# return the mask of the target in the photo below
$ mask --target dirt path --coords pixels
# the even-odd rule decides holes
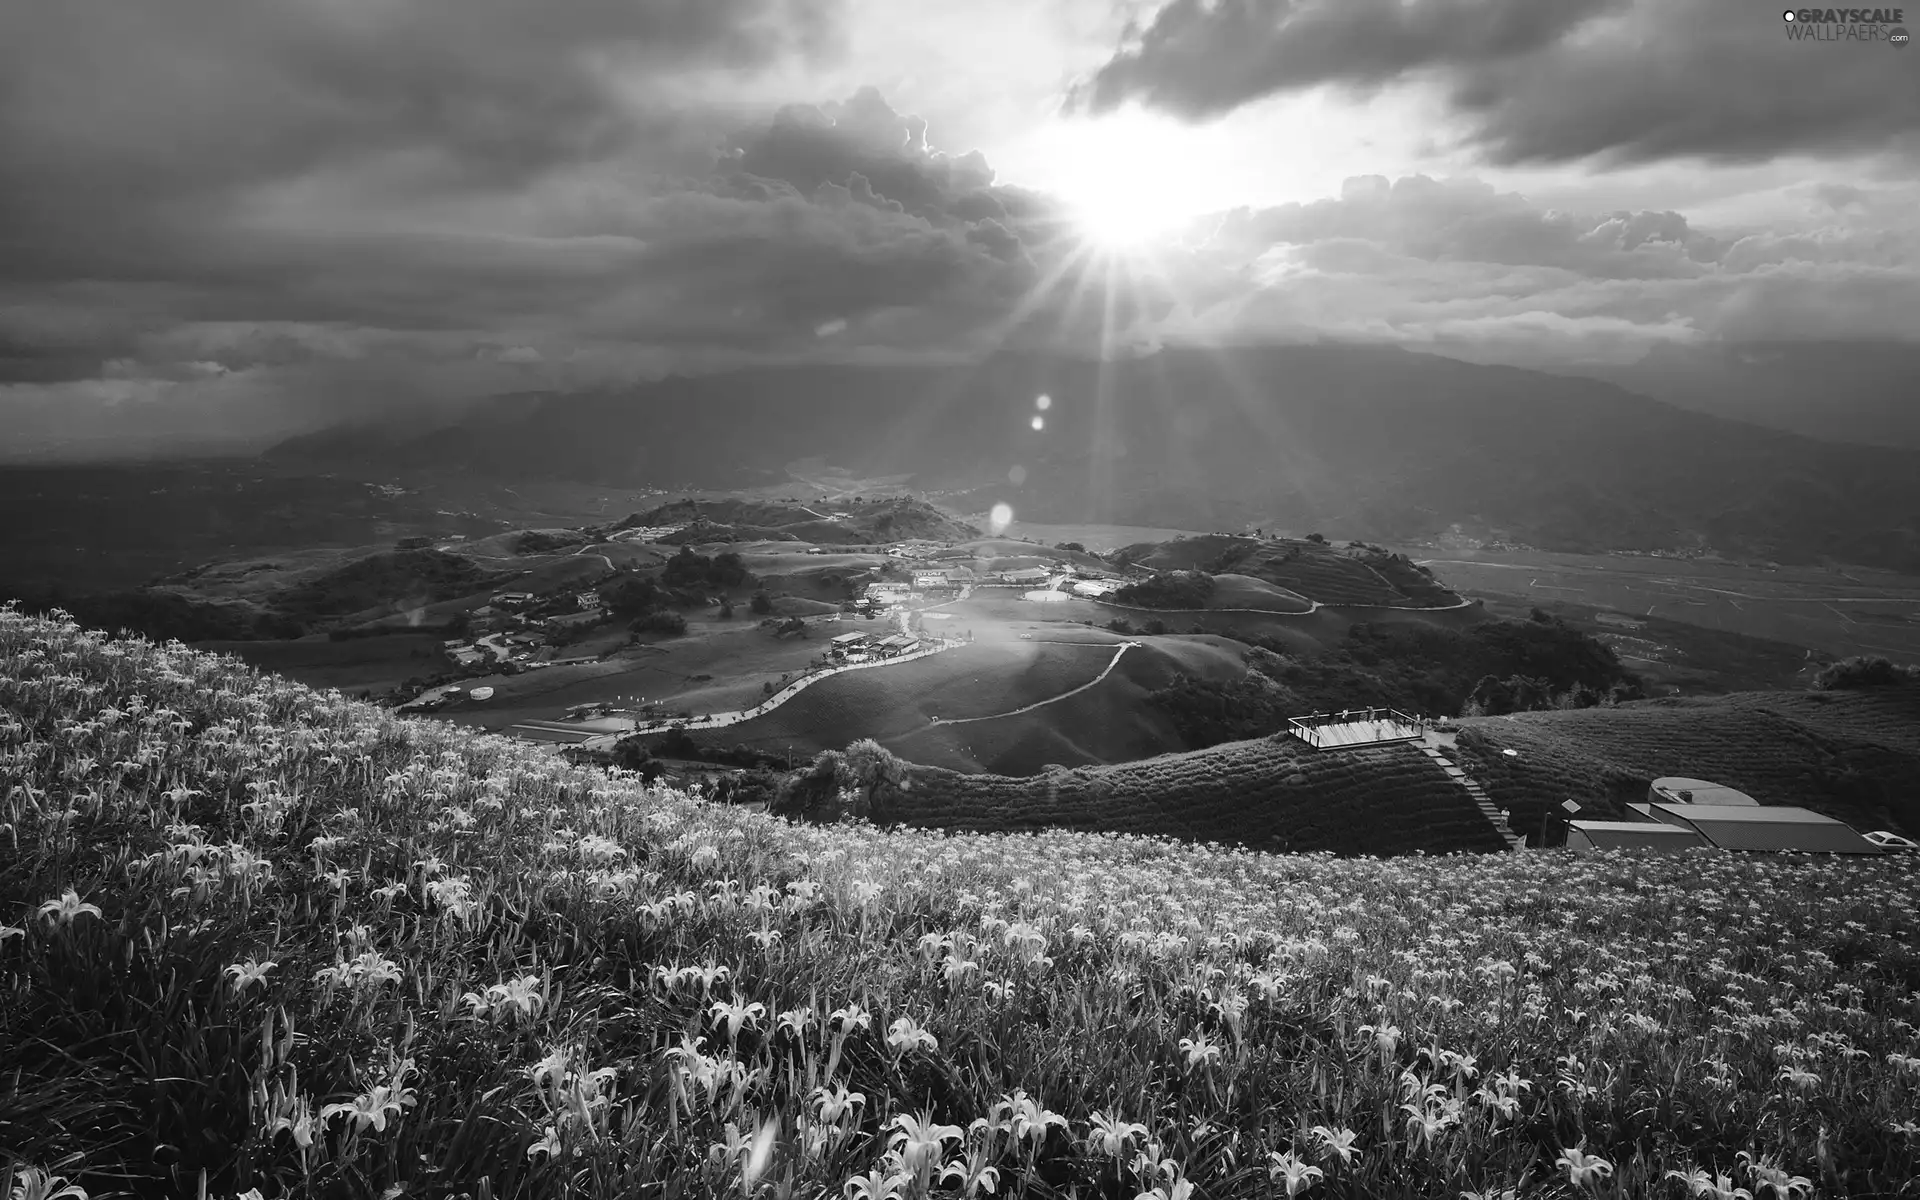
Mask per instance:
[[[963,724],[997,719],[1023,714],[1070,697],[1095,686],[1102,682],[1118,664],[1127,649],[1139,647],[1140,643],[1128,641],[1119,645],[1112,659],[1103,671],[1091,681],[1061,694],[1014,710],[985,716],[952,719],[930,718],[930,726]],[[1084,643],[1066,643],[1071,644],[1088,644]]]

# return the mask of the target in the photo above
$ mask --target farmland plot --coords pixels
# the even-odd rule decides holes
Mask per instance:
[[[1448,586],[1478,594],[1508,594],[1536,600],[1557,599],[1640,617],[1651,616],[1803,646],[1838,656],[1879,653],[1904,661],[1920,658],[1920,578],[1861,568],[1769,567],[1701,560],[1692,561],[1618,555],[1581,555],[1529,552],[1481,555],[1471,560],[1450,556],[1424,560]]]

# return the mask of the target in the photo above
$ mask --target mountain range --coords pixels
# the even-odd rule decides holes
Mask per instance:
[[[1920,346],[1888,341],[1741,342],[1694,345],[1660,344],[1635,364],[1581,368],[1579,372],[1690,410],[1744,421],[1830,441],[1920,449]]]
[[[1115,362],[1008,353],[970,364],[788,366],[664,380],[616,390],[507,398],[456,422],[419,432],[362,426],[304,435],[275,445],[266,457],[286,468],[395,475],[461,473],[503,481],[558,479],[609,485],[738,488],[788,482],[787,464],[818,457],[854,480],[891,476],[963,513],[1006,502],[1022,520],[1233,529],[1253,525],[1346,538],[1416,541],[1455,531],[1566,551],[1708,548],[1734,556],[1789,562],[1836,561],[1920,571],[1920,449],[1835,443],[1675,406],[1600,380],[1470,363],[1387,347],[1324,343],[1199,349],[1178,346]]]

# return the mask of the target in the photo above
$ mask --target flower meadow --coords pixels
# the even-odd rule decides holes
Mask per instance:
[[[234,661],[0,610],[0,1182],[10,1200],[71,1196],[584,1197],[1372,1197],[1920,1195],[1920,873],[1913,860],[1540,853],[1382,859],[1271,855],[1116,834],[978,835],[784,823],[554,760],[530,746],[392,714],[252,672]]]

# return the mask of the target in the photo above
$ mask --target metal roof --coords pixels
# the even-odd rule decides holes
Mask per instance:
[[[1648,801],[1685,803],[1678,794],[1682,791],[1690,792],[1692,804],[1758,806],[1758,801],[1737,789],[1715,782],[1685,777],[1662,777],[1652,781]]]
[[[1839,820],[1804,808],[1788,806],[1673,804],[1656,803],[1650,806],[1658,820],[1694,830],[1716,846],[1732,850],[1825,853],[1881,854],[1881,849]]]
[[[1691,829],[1658,822],[1570,821],[1569,826],[1568,846],[1575,849],[1616,849],[1639,848],[1678,849],[1710,845],[1707,839]]]

